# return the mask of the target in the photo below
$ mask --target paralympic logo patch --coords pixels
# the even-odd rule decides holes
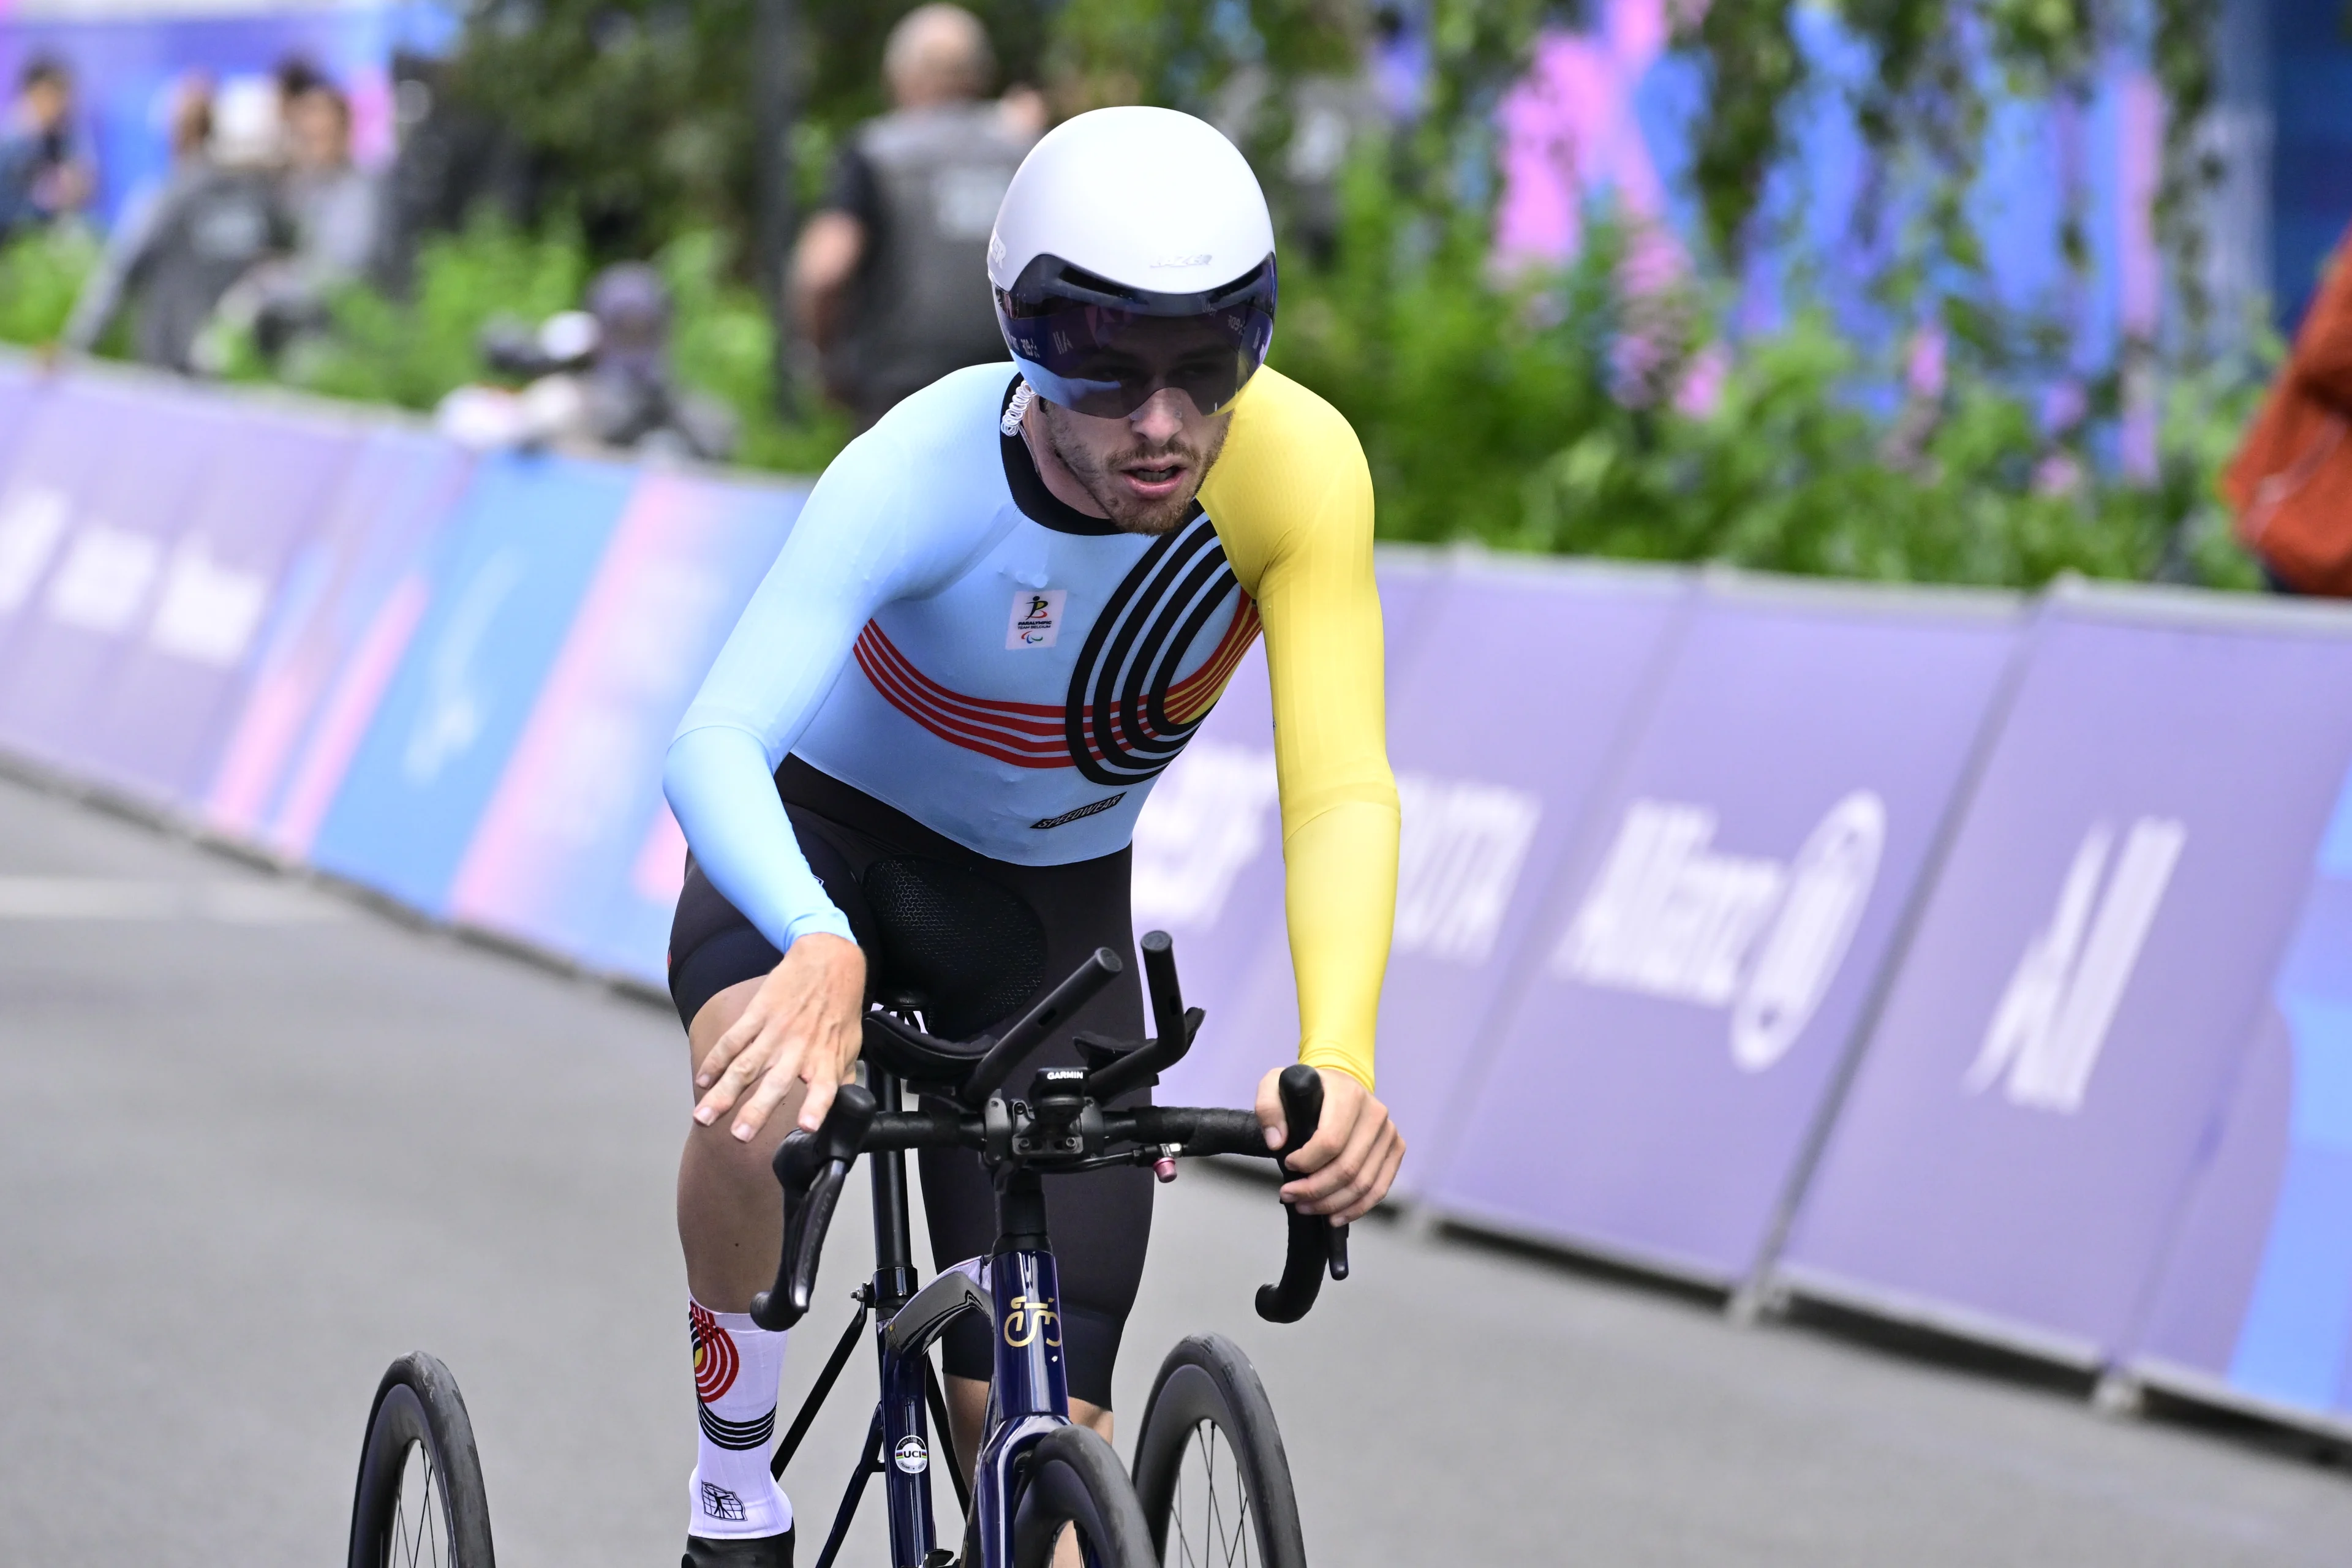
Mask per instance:
[[[1050,589],[1024,589],[1013,596],[1005,646],[1008,650],[1056,647],[1066,606],[1067,590]]]
[[[694,1370],[698,1399],[707,1405],[719,1398],[732,1386],[740,1367],[740,1355],[731,1337],[699,1303],[689,1302],[689,1325],[694,1354]]]

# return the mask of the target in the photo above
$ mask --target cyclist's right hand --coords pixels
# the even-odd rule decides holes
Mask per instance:
[[[864,1010],[865,964],[862,952],[854,942],[821,931],[799,938],[761,984],[741,1016],[720,1036],[697,1069],[696,1088],[703,1091],[693,1114],[706,1127],[733,1110],[732,1136],[746,1142],[756,1135],[779,1104],[803,1082],[808,1088],[797,1119],[801,1128],[816,1131],[858,1055]]]

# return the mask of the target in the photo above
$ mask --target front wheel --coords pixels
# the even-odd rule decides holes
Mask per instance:
[[[1051,1568],[1056,1543],[1066,1528],[1076,1531],[1090,1568],[1158,1568],[1131,1484],[1109,1444],[1089,1427],[1073,1425],[1056,1429],[1036,1444],[1025,1459],[1025,1474],[1013,1510],[1013,1568]]]
[[[437,1358],[418,1352],[394,1362],[381,1381],[372,1410],[356,1485],[348,1559],[349,1568],[495,1568],[487,1504],[470,1421],[453,1374]]]
[[[1239,1346],[1220,1334],[1186,1338],[1166,1357],[1148,1404],[1135,1450],[1134,1487],[1157,1558],[1169,1568],[1307,1568],[1302,1531],[1284,1446],[1262,1383]]]

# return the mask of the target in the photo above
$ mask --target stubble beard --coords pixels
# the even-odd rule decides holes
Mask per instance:
[[[1193,510],[1200,485],[1221,451],[1231,421],[1217,419],[1205,450],[1181,437],[1162,444],[1138,442],[1102,459],[1096,458],[1079,441],[1066,437],[1064,411],[1049,404],[1041,407],[1043,431],[1048,448],[1119,531],[1150,536],[1165,535],[1182,524]],[[1188,489],[1158,501],[1139,500],[1120,481],[1119,470],[1126,466],[1171,458],[1184,460],[1195,480]]]

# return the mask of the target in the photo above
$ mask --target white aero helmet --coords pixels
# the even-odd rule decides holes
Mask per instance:
[[[1043,137],[1016,172],[1002,203],[987,256],[1003,338],[1027,381],[1043,397],[1082,413],[1113,418],[1130,415],[1163,386],[1183,390],[1204,415],[1225,408],[1266,358],[1277,296],[1273,229],[1264,194],[1242,153],[1206,121],[1165,109],[1121,106],[1080,114]]]

